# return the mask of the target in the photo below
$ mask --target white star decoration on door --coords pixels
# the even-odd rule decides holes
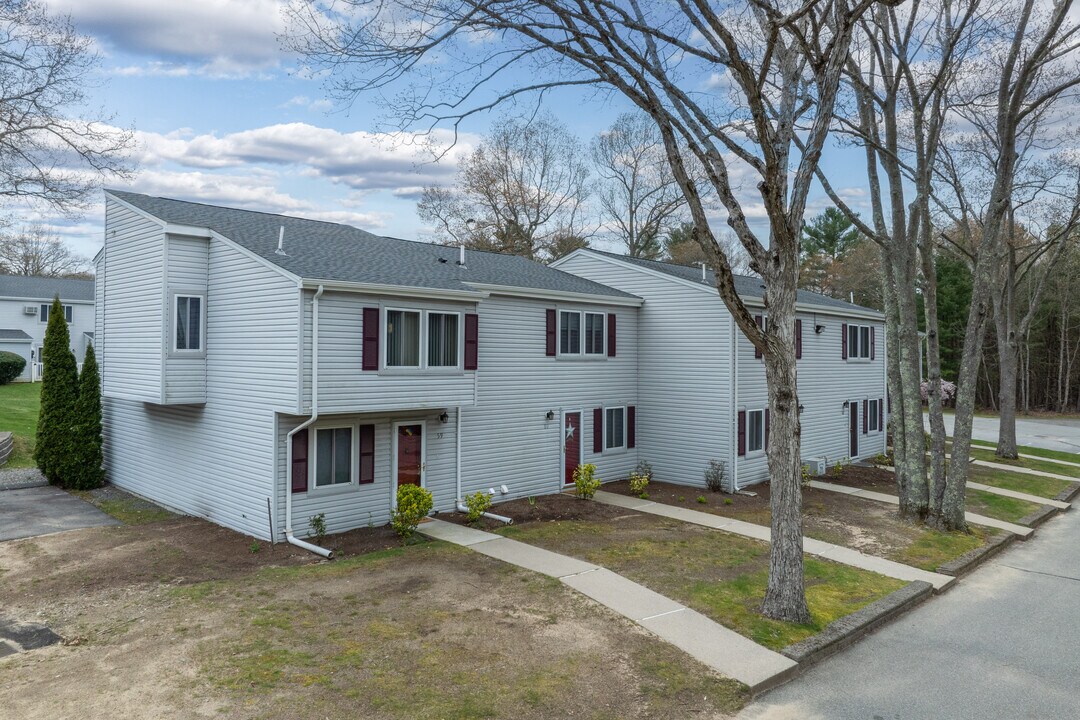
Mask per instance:
[[[569,426],[566,431],[566,439],[570,439],[574,437],[574,433],[576,428],[573,426]]]

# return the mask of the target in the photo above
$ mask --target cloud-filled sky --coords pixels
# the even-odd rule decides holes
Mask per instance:
[[[465,126],[456,146],[436,162],[421,143],[375,132],[381,109],[362,96],[351,108],[337,107],[327,99],[321,81],[298,74],[295,60],[282,50],[276,36],[284,29],[280,0],[46,0],[50,11],[69,14],[79,31],[92,37],[103,62],[91,91],[93,103],[113,116],[113,124],[135,130],[137,175],[129,182],[112,184],[139,192],[348,223],[379,233],[414,239],[426,233],[416,214],[417,191],[426,184],[447,182],[453,175],[456,161],[471,148],[492,117],[480,115]],[[624,107],[612,104],[582,106],[570,98],[554,94],[546,102],[547,107],[585,141],[602,130]],[[82,254],[92,256],[101,245],[103,208],[99,201],[83,217],[72,220],[36,215]],[[450,135],[437,133],[430,140],[442,147],[449,145]],[[723,76],[702,79],[705,88],[724,84]]]

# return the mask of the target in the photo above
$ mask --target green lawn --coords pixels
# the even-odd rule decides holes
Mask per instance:
[[[14,436],[14,450],[5,467],[29,467],[34,465],[32,457],[38,417],[41,383],[12,383],[0,386],[0,431],[11,431]]]
[[[1053,498],[1074,483],[1069,481],[1026,474],[1016,473],[972,464],[969,470],[971,480],[977,482],[1001,488],[1048,498]]]
[[[1014,523],[1039,509],[1039,505],[1026,501],[994,494],[990,492],[972,489],[968,489],[966,495],[966,511]]]
[[[1042,457],[1080,463],[1080,454],[1072,453],[1063,451],[1051,450],[1028,446],[1018,446],[1018,452],[1025,454],[1036,455]],[[972,439],[972,444],[977,446],[988,447],[992,449],[996,448],[996,443]],[[1059,464],[1054,466],[1061,467]]]
[[[930,571],[936,571],[940,566],[984,545],[990,537],[997,534],[996,530],[969,525],[969,530],[965,532],[943,532],[927,529],[913,542],[903,549],[886,555],[891,560]]]
[[[498,531],[506,536],[596,563],[684,604],[764,646],[777,650],[816,634],[832,622],[906,585],[903,581],[812,557],[805,557],[806,594],[813,622],[801,625],[769,619],[758,612],[766,589],[769,548],[764,542],[660,518],[636,517],[616,521],[561,521],[509,526]]]

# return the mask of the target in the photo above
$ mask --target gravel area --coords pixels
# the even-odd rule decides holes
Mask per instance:
[[[43,486],[49,484],[37,468],[11,468],[9,469],[0,469],[0,491]]]

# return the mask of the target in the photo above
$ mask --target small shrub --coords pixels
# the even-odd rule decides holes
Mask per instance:
[[[537,500],[535,496],[530,496],[527,498],[527,502],[530,507],[535,507],[537,503]]]
[[[433,507],[433,498],[430,491],[415,485],[403,485],[398,488],[397,495],[397,504],[390,523],[399,536],[406,540],[412,536],[421,520],[426,517]]]
[[[812,478],[810,471],[810,464],[802,464],[801,469],[801,483],[803,487],[809,486]]]
[[[680,495],[678,496],[677,497],[677,501],[681,503],[681,502],[685,502],[685,497]]]
[[[593,498],[601,483],[599,479],[595,477],[596,466],[592,464],[578,465],[573,474],[576,493],[580,498],[589,500]]]
[[[830,470],[830,474],[834,476],[838,476],[842,475],[846,458],[842,458],[837,460],[837,461],[834,465]]]
[[[464,501],[467,508],[466,518],[469,524],[474,524],[478,522],[484,513],[488,511],[493,503],[490,495],[483,491],[479,491],[471,495],[466,496]]]
[[[726,463],[722,461],[710,460],[704,474],[705,482],[708,489],[713,492],[723,492],[726,479]]]
[[[725,498],[723,502],[724,502],[724,505],[729,506],[733,505],[734,504],[732,499],[730,498]]]
[[[886,454],[882,453],[875,456],[872,460],[873,463],[877,465],[888,466],[892,466],[894,463],[894,459],[890,454]]]
[[[20,355],[6,351],[0,351],[0,385],[6,384],[13,381],[21,375],[25,368],[26,364],[26,360]]]
[[[320,513],[309,518],[309,526],[311,531],[310,536],[314,539],[316,544],[321,544],[325,538],[326,534],[326,528],[325,513]]]
[[[646,460],[642,459],[637,464],[634,471],[634,474],[643,477],[649,482],[653,477],[653,470],[651,464]]]
[[[249,547],[249,551],[253,554],[257,554],[261,549],[261,544],[257,540],[253,540]]]
[[[697,501],[700,504],[707,504],[707,500],[705,496],[701,495],[702,496],[698,496]]]
[[[649,484],[649,476],[640,474],[636,471],[629,475],[629,484],[632,494],[636,495],[644,500],[647,495],[646,491]]]

